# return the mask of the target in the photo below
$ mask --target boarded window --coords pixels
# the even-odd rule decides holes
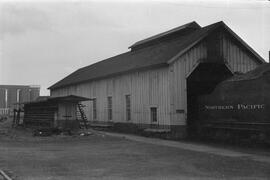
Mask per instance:
[[[108,100],[108,108],[107,106],[108,110],[108,120],[112,120],[112,97],[108,97],[107,102]]]
[[[151,122],[157,122],[157,108],[156,107],[152,107],[150,108],[151,114]]]
[[[130,121],[131,119],[131,96],[130,95],[126,95],[126,117],[127,121]]]
[[[93,119],[97,119],[97,102],[95,97],[92,102],[93,104]]]

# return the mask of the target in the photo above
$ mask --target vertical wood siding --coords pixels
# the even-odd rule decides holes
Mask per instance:
[[[54,96],[76,95],[91,98],[96,98],[97,102],[97,121],[108,121],[107,102],[107,97],[112,95],[112,100],[113,122],[130,122],[140,124],[150,124],[150,107],[158,107],[158,120],[157,124],[162,125],[170,125],[170,108],[169,85],[168,67],[162,68],[132,73],[99,80],[58,89],[51,91],[51,95]],[[127,95],[131,95],[131,121],[127,121],[126,116],[126,112],[125,95]],[[93,112],[92,102],[83,102],[86,105],[85,110],[88,119],[93,120],[92,112]]]
[[[171,86],[170,90],[171,96],[171,125],[186,125],[187,105],[186,77],[194,70],[199,62],[200,59],[203,59],[207,57],[207,50],[205,44],[206,43],[200,43],[184,54],[180,57],[175,62],[171,64],[169,68],[170,70],[170,79]],[[177,113],[178,109],[184,113]]]
[[[221,46],[224,59],[229,65],[233,72],[240,72],[244,73],[248,71],[252,70],[258,66],[259,64],[255,57],[251,55],[251,53],[244,49],[244,47],[238,45],[233,39],[228,37],[226,34],[222,34],[222,38],[221,40],[222,46]]]
[[[70,103],[64,102],[66,103],[59,103],[58,106],[57,120],[75,120],[76,118],[76,111],[74,111],[76,108],[76,104],[74,103]],[[67,118],[65,116],[71,116]]]
[[[200,60],[207,58],[207,50],[205,41],[201,42],[192,48],[180,57],[174,62],[169,66],[170,88],[171,114],[171,125],[186,125],[187,105],[186,79],[192,72],[200,62]],[[253,69],[257,67],[259,64],[253,56],[242,47],[233,40],[224,34],[221,34],[221,47],[220,45],[221,50],[224,60],[233,72],[240,72],[244,73]],[[177,113],[176,110],[184,110],[185,113]]]
[[[187,103],[186,78],[190,75],[200,62],[202,60],[207,58],[207,51],[206,42],[204,41],[196,45],[172,63],[168,67],[131,73],[85,83],[71,86],[51,91],[52,96],[76,95],[91,98],[96,98],[97,106],[97,121],[108,121],[107,102],[107,97],[112,95],[112,100],[113,122],[130,122],[138,124],[150,124],[150,107],[157,107],[158,119],[157,124],[164,125],[186,125]],[[231,38],[223,33],[220,37],[220,48],[224,60],[233,72],[246,72],[255,68],[259,64],[253,56]],[[129,95],[131,95],[131,121],[126,121],[126,112],[125,95]],[[86,107],[85,109],[88,119],[93,120],[92,111],[93,113],[92,102],[85,102]]]

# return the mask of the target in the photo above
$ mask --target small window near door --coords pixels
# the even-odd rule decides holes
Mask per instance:
[[[112,120],[112,97],[109,96],[107,99],[108,105],[107,103],[108,107],[107,106],[108,109],[108,120]]]
[[[96,98],[93,98],[92,102],[93,104],[93,119],[96,120],[97,118],[97,103]]]
[[[151,122],[157,122],[157,108],[156,107],[152,107],[150,108],[151,114]]]

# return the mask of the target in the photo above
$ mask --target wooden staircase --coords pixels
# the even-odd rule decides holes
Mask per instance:
[[[86,106],[80,103],[78,103],[77,120],[78,118],[79,124],[81,129],[86,128],[84,129],[88,129],[88,123],[87,118],[84,111],[83,107],[85,107]]]

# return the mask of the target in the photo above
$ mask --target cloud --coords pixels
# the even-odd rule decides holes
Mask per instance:
[[[65,28],[68,30],[73,29],[105,29],[103,28],[117,29],[122,28],[122,24],[112,18],[112,14],[110,13],[110,9],[108,4],[99,3],[95,3],[90,1],[77,1],[79,2],[74,2],[50,3],[46,3],[46,9],[43,5],[43,9],[46,10],[54,23],[55,27],[62,30]],[[102,14],[102,16],[99,15]]]
[[[49,30],[51,26],[51,24],[45,12],[35,8],[31,8],[27,3],[21,4],[17,3],[2,3],[0,6],[1,13],[0,16],[0,32],[2,35],[9,34],[20,34],[25,33],[29,31],[42,30]]]

